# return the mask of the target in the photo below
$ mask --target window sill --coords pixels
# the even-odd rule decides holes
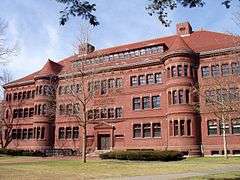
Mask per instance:
[[[163,108],[158,107],[160,108],[154,108],[142,109],[132,110],[135,112],[148,111],[161,110]]]
[[[134,88],[132,89],[136,88],[148,86],[152,86],[161,85],[164,83],[162,82],[160,83],[147,84],[139,85],[130,85],[130,88]]]
[[[140,137],[133,138],[135,137],[131,138],[134,140],[142,140],[155,139],[162,139],[162,137],[144,137],[146,138]]]

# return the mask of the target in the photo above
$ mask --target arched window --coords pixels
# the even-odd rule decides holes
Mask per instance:
[[[47,114],[46,110],[47,112],[47,105],[45,103],[42,107],[42,115],[46,115]]]
[[[7,120],[9,117],[9,110],[6,110],[6,115],[5,116]]]

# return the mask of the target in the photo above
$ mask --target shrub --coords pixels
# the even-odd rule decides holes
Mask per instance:
[[[103,159],[112,159],[127,160],[131,160],[150,161],[174,161],[181,160],[183,159],[183,155],[180,152],[176,151],[166,151],[168,150],[162,151],[144,151],[136,150],[132,150],[130,151],[113,151],[101,154],[100,153],[100,158]]]
[[[5,149],[0,149],[0,154],[2,154],[14,156],[44,156],[44,153],[40,151],[25,150],[21,150]]]

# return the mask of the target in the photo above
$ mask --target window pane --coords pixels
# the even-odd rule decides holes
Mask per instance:
[[[162,74],[160,73],[155,73],[155,82],[156,84],[161,83],[162,83]]]
[[[160,96],[159,95],[157,96],[152,96],[152,108],[159,108],[160,106]]]
[[[150,97],[143,97],[142,100],[142,108],[145,109],[150,108]]]
[[[152,74],[147,74],[147,84],[154,84],[154,75]]]
[[[139,75],[138,77],[139,81],[139,85],[145,85],[146,83],[145,75]]]
[[[133,98],[133,110],[141,109],[141,106],[140,97],[136,97],[138,98]]]
[[[148,124],[143,124],[143,137],[151,137],[151,124],[150,123]]]
[[[137,76],[133,76],[129,79],[131,79],[131,86],[137,86],[138,85],[138,81]]]
[[[141,124],[134,124],[133,127],[133,136],[134,138],[139,137],[141,137]]]
[[[161,128],[160,123],[153,123],[152,127],[153,125],[153,137],[160,137],[161,135]]]
[[[220,70],[219,65],[212,65],[211,68],[212,71],[212,75],[213,77],[220,76]]]
[[[209,67],[203,67],[201,68],[202,70],[202,77],[207,77],[211,74],[210,73],[209,71],[210,71]]]
[[[122,116],[122,108],[116,108],[116,118],[121,118]]]
[[[208,135],[216,135],[217,133],[217,121],[215,120],[209,120],[208,123]]]

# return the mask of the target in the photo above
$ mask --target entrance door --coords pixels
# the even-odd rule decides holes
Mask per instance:
[[[98,135],[98,150],[106,150],[110,149],[110,134],[102,134]]]

